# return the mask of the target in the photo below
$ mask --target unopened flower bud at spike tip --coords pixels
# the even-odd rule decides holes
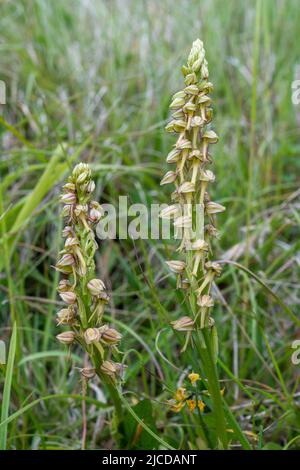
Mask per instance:
[[[95,182],[91,180],[92,181],[90,181],[86,184],[85,189],[88,193],[93,193],[95,189]]]
[[[188,85],[194,84],[197,83],[197,77],[195,73],[196,72],[194,72],[187,74],[185,77],[185,84]]]
[[[72,178],[75,184],[82,184],[84,183],[91,178],[91,170],[88,164],[82,163],[78,163],[74,168],[72,174]]]
[[[208,71],[207,62],[205,58],[205,51],[203,43],[200,39],[196,39],[198,40],[194,41],[187,61],[187,72],[191,73],[199,74],[199,79],[208,79]],[[186,74],[186,78],[187,76],[190,74]]]

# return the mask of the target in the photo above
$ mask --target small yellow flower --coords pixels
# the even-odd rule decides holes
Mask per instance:
[[[258,441],[258,437],[257,434],[256,434],[251,431],[244,431],[244,433],[255,441]]]
[[[225,390],[225,386],[224,388],[220,390],[221,396],[224,396]]]
[[[199,374],[193,372],[189,374],[188,377],[192,385],[194,385],[200,378]]]
[[[176,392],[174,396],[174,399],[179,402],[185,399],[186,397],[186,389],[183,387],[179,387]]]
[[[192,399],[190,399],[186,401],[188,407],[191,412],[193,412],[195,409],[196,405],[196,401]]]
[[[184,407],[185,403],[186,402],[182,401],[178,402],[174,400],[170,400],[169,399],[168,404],[171,408],[170,407],[171,411],[172,411],[176,413],[180,412],[183,407]]]
[[[198,403],[198,407],[201,413],[203,412],[206,405],[205,404],[202,400],[199,400]]]

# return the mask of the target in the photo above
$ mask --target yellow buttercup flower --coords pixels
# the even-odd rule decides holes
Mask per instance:
[[[193,412],[195,410],[196,406],[196,401],[192,399],[190,399],[186,401],[188,407],[191,412]]]
[[[184,401],[180,401],[178,402],[175,400],[170,400],[169,399],[168,404],[171,408],[170,407],[171,411],[178,413],[179,412],[180,412],[183,407],[184,407],[185,403]]]
[[[194,385],[200,378],[199,374],[193,372],[189,374],[188,377],[192,385]]]
[[[198,400],[198,407],[201,413],[203,412],[206,405],[205,404],[202,400]]]
[[[176,392],[174,396],[174,399],[179,402],[185,399],[186,397],[186,389],[183,387],[179,387]]]

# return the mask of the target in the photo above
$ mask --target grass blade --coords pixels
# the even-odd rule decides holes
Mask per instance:
[[[16,419],[32,408],[39,404],[39,403],[57,399],[72,399],[81,401],[85,400],[88,403],[94,404],[98,408],[105,409],[110,407],[105,403],[101,402],[95,398],[89,397],[84,397],[83,395],[69,394],[54,394],[41,397],[35,400],[21,408],[11,415],[6,417],[5,420],[1,420],[0,425],[0,433],[3,428],[7,427],[8,424]]]
[[[295,323],[296,325],[300,326],[300,321],[293,312],[280,298],[262,279],[250,270],[241,264],[234,261],[226,260],[221,260],[218,262],[223,263],[230,264],[237,267],[239,269],[243,271],[253,278],[272,296],[277,302],[281,307],[289,316]]]
[[[10,343],[7,366],[6,370],[4,387],[2,404],[1,411],[1,424],[6,420],[8,416],[10,399],[12,380],[13,374],[14,362],[16,349],[17,331],[16,323],[14,323],[13,330]],[[0,429],[0,450],[6,450],[7,430],[7,424]]]
[[[125,407],[137,422],[154,438],[167,449],[170,450],[175,450],[175,449],[162,439],[149,428],[139,417],[131,407],[127,401],[121,393],[119,394],[120,398]]]

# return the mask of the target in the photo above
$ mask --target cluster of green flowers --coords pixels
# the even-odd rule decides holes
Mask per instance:
[[[118,354],[117,345],[121,338],[120,333],[102,321],[105,307],[109,300],[109,296],[102,280],[95,277],[95,266],[94,257],[97,246],[94,229],[104,213],[103,209],[98,202],[91,200],[91,196],[95,188],[95,184],[91,177],[91,168],[86,164],[81,163],[76,165],[68,181],[63,187],[63,193],[60,200],[64,205],[62,214],[66,221],[63,233],[65,240],[64,248],[60,253],[60,257],[55,267],[63,276],[58,287],[58,293],[66,306],[57,313],[57,323],[71,328],[57,335],[57,339],[62,343],[69,346],[75,342],[79,343],[88,354],[94,367],[85,367],[81,369],[82,376],[87,379],[93,378],[96,373],[100,376],[108,378],[114,382],[122,372],[122,365],[110,359],[114,354]]]
[[[193,317],[183,317],[172,323],[174,330],[190,332],[197,328],[203,329],[214,325],[214,321],[210,315],[210,311],[214,304],[213,299],[210,294],[213,281],[215,277],[220,275],[221,267],[219,263],[210,260],[210,256],[212,252],[211,239],[220,237],[216,228],[214,218],[215,214],[226,210],[223,206],[210,200],[207,188],[209,184],[215,181],[215,174],[206,167],[212,162],[209,146],[218,142],[218,136],[209,126],[212,119],[211,99],[209,95],[214,86],[208,81],[208,70],[203,43],[199,39],[194,42],[188,58],[187,65],[182,68],[185,84],[185,88],[174,95],[170,107],[173,113],[172,119],[166,127],[166,131],[178,134],[178,139],[172,150],[167,157],[167,163],[176,165],[175,171],[168,171],[161,181],[161,186],[173,182],[176,188],[171,197],[173,204],[162,210],[160,214],[162,218],[173,219],[176,238],[180,230],[182,239],[178,251],[185,254],[185,260],[172,260],[167,262],[169,269],[177,275],[177,288],[190,289],[196,297],[197,307],[197,314]]]

